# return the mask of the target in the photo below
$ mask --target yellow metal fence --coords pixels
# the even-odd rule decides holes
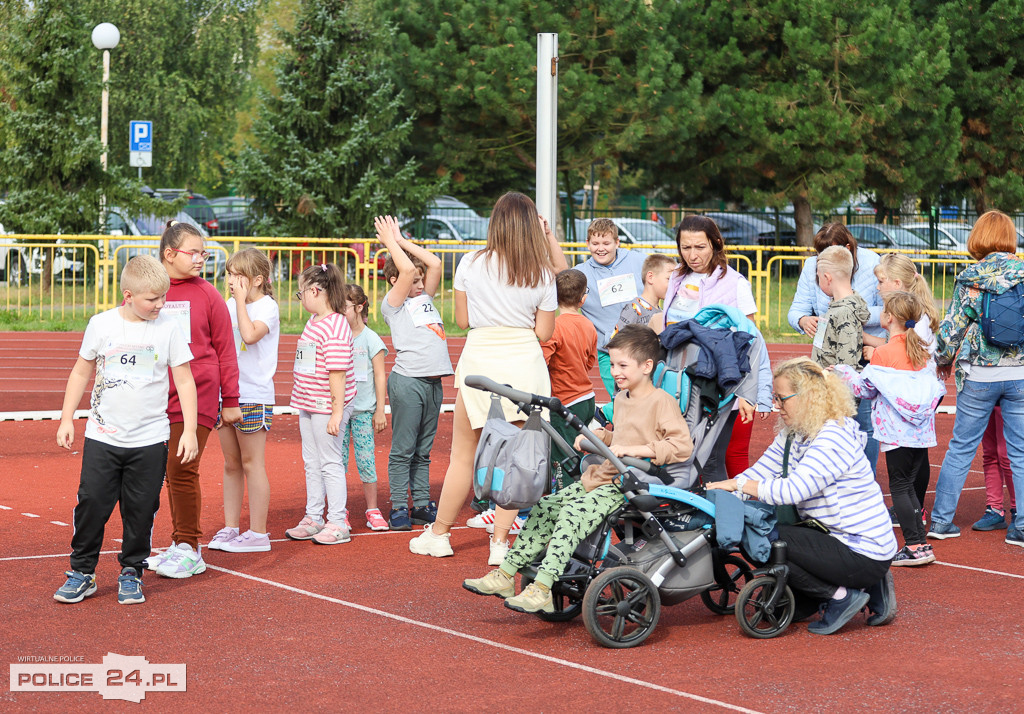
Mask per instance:
[[[158,237],[139,237],[22,235],[0,237],[0,309],[42,320],[85,318],[120,303],[119,276],[125,261],[142,251],[156,256]],[[218,239],[206,246],[211,255],[204,268],[204,277],[228,297],[225,264],[229,255],[251,245],[267,253],[273,267],[272,284],[284,320],[301,320],[304,316],[295,294],[300,272],[312,264],[337,263],[350,282],[361,284],[370,299],[370,314],[375,317],[386,289],[380,270],[387,252],[373,239],[348,239],[241,237]],[[775,246],[729,246],[729,263],[749,278],[759,309],[757,320],[760,328],[778,334],[794,334],[787,324],[787,314],[803,262],[813,253],[810,249]],[[944,305],[951,298],[954,275],[973,261],[965,252],[900,250],[910,256],[929,283],[937,300]],[[427,247],[442,259],[444,278],[435,300],[447,324],[454,324],[454,304],[451,298],[451,279],[460,256],[483,245],[442,240]],[[589,256],[584,244],[563,244],[569,264],[580,263]],[[654,247],[637,246],[641,250],[653,253]]]

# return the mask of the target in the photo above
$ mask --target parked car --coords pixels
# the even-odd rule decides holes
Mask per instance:
[[[162,188],[157,190],[157,195],[170,203],[184,195],[188,197],[188,202],[185,206],[184,211],[206,230],[207,234],[211,236],[220,235],[220,224],[210,201],[206,196],[183,189],[175,188]]]
[[[488,219],[475,214],[447,215],[432,213],[418,219],[407,219],[400,224],[402,232],[408,239],[423,243],[427,249],[438,255],[442,261],[444,278],[451,278],[461,258],[468,253],[480,249],[485,244],[487,237]],[[475,245],[468,245],[464,248],[457,245],[441,244],[440,241],[457,241],[461,243],[480,242]]]
[[[28,273],[22,246],[14,244],[1,244],[5,240],[1,237],[8,234],[0,223],[0,282],[18,286],[26,284],[28,277]]]
[[[118,262],[118,272],[128,260],[136,255],[147,253],[158,257],[159,241],[167,220],[150,215],[130,218],[119,208],[113,207],[107,210],[105,230],[106,234],[118,238],[109,242],[109,249]],[[207,249],[211,254],[202,271],[202,276],[208,280],[224,278],[228,249],[220,243],[210,239],[205,229],[184,210],[174,216],[174,220],[192,225],[198,229],[203,236]]]
[[[249,209],[254,199],[241,197],[222,197],[220,198],[208,199],[218,222],[217,236],[252,236],[252,216]]]
[[[851,233],[857,240],[860,246],[874,250],[899,249],[929,249],[929,243],[927,239],[906,228],[881,224],[856,224],[847,226]]]
[[[86,282],[86,266],[84,253],[73,247],[64,247],[58,244],[72,242],[61,238],[56,241],[58,245],[51,247],[26,245],[22,249],[23,256],[28,254],[27,267],[27,273],[31,275],[42,276],[45,261],[49,256],[51,263],[51,271],[56,282]]]

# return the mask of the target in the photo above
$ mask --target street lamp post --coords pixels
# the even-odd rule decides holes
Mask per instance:
[[[100,23],[92,30],[92,41],[95,47],[103,51],[103,75],[101,113],[101,142],[102,146],[101,163],[103,170],[107,170],[108,122],[108,102],[109,94],[108,85],[109,79],[110,57],[109,50],[114,48],[119,44],[120,36],[118,28],[110,23]]]

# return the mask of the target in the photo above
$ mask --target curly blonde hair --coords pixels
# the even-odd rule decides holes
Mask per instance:
[[[793,424],[783,428],[782,433],[790,433],[810,439],[815,437],[827,421],[834,420],[840,421],[845,417],[852,417],[857,411],[852,393],[837,374],[831,371],[827,371],[818,364],[807,357],[799,357],[781,362],[774,370],[774,378],[784,377],[789,381],[795,392],[801,396],[800,404],[804,406],[798,415],[794,415]]]

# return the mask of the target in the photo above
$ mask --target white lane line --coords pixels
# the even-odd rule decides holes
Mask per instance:
[[[487,646],[507,651],[622,682],[734,711],[752,713],[757,711],[725,702],[670,688],[559,658],[515,647],[465,633],[398,615],[381,610],[305,590],[274,581],[207,564],[208,568],[238,577],[357,610],[414,626],[446,634]]]
[[[1024,575],[1004,572],[995,570],[981,568],[953,563],[940,561],[936,561],[935,564],[955,568],[962,569],[989,574],[1005,576],[1011,578],[1024,579]]]
[[[24,512],[20,514],[22,515],[31,518],[39,518],[40,516],[36,514]]]
[[[62,526],[69,526],[69,524],[64,522],[58,521],[51,521],[50,523],[55,525]]]
[[[33,555],[27,556],[18,556],[0,557],[0,562],[41,559],[64,558],[69,557],[72,553],[60,553],[56,554]],[[100,554],[117,554],[121,551],[101,551]]]
[[[966,487],[961,490],[963,491],[972,491],[983,490],[987,487],[983,486],[976,487]],[[936,493],[935,490],[928,490],[925,494],[932,494]],[[886,492],[882,495],[886,497],[891,497],[891,493]]]
[[[12,510],[12,508],[7,506],[1,505],[0,506],[0,510]]]

